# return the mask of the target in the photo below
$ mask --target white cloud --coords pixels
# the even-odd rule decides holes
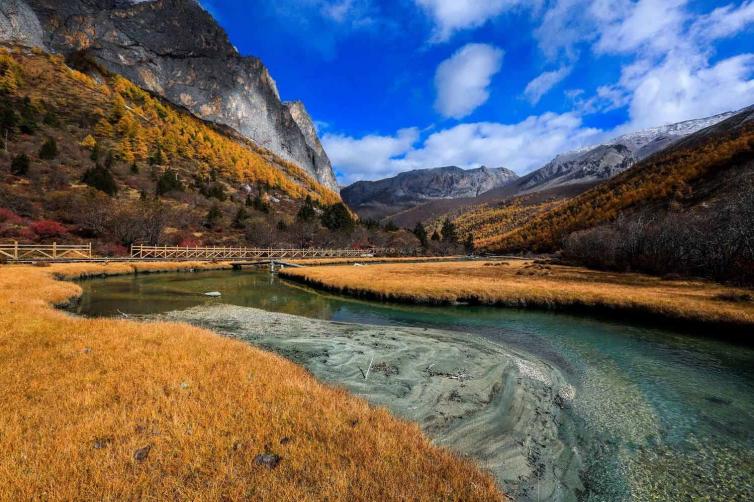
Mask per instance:
[[[584,127],[579,116],[572,113],[561,114],[547,113],[539,116],[532,116],[518,123],[508,124],[485,122],[462,124],[430,134],[420,145],[416,145],[418,130],[414,128],[401,130],[395,136],[366,136],[362,138],[328,135],[324,136],[324,144],[335,168],[342,173],[341,181],[348,183],[362,179],[377,179],[387,177],[406,170],[451,165],[472,169],[481,165],[509,167],[522,174],[539,167],[563,151],[594,143],[603,137],[602,131]]]
[[[613,54],[632,55],[633,59],[623,65],[619,82],[599,86],[591,96],[582,93],[572,95],[576,109],[582,113],[597,113],[628,106],[629,121],[618,129],[625,131],[706,116],[740,108],[754,102],[752,90],[753,67],[751,54],[743,54],[713,63],[714,48],[711,41],[737,34],[754,23],[754,0],[747,0],[736,6],[732,4],[717,8],[704,15],[695,15],[687,8],[688,0],[555,0],[545,14],[536,34],[542,49],[552,59],[564,54],[571,60],[577,56],[580,47],[590,47],[596,55]]]
[[[506,10],[520,4],[525,3],[520,0],[415,0],[416,4],[426,11],[435,23],[435,29],[432,41],[441,42],[448,40],[456,31],[481,26],[489,20],[499,15]]]
[[[750,0],[737,7],[731,4],[726,6],[717,8],[708,14],[702,16],[694,22],[690,29],[691,36],[697,39],[710,41],[712,40],[731,36],[741,31],[754,21],[754,0]]]
[[[468,44],[460,49],[448,59],[444,61],[438,66],[435,77],[435,83],[437,91],[436,109],[444,116],[459,119],[467,116],[489,99],[489,92],[488,88],[492,77],[500,71],[504,52],[496,47],[484,44]]]
[[[541,49],[549,59],[556,59],[563,53],[570,62],[577,58],[579,44],[587,44],[595,53],[629,53],[637,51],[662,51],[679,43],[679,34],[688,17],[684,9],[687,0],[553,0],[542,17],[542,22],[534,33]]]
[[[669,57],[660,65],[640,74],[632,74],[623,80],[622,84],[630,96],[629,101],[630,122],[622,128],[632,130],[712,115],[728,111],[734,111],[754,103],[754,54],[742,54],[721,61],[711,66],[705,57],[689,58],[686,54],[682,57]]]
[[[544,72],[530,82],[525,89],[524,94],[531,104],[535,105],[540,101],[542,97],[571,73],[573,67],[565,66],[557,70]]]
[[[339,134],[325,134],[322,138],[323,145],[336,170],[343,173],[342,182],[349,183],[362,179],[377,179],[395,174],[395,160],[404,156],[419,139],[419,130],[415,128],[400,129],[394,136],[367,135],[359,139]]]
[[[592,6],[591,11],[600,32],[600,37],[595,46],[597,53],[627,53],[639,50],[652,51],[662,51],[671,50],[681,45],[680,35],[687,15],[684,9],[687,0],[640,0],[629,5],[619,5],[625,2],[610,2],[617,5],[610,5],[606,2],[598,3]]]
[[[411,150],[396,164],[405,168],[413,168],[455,165],[465,168],[473,168],[481,165],[509,167],[519,173],[524,173],[540,167],[561,152],[592,143],[602,134],[600,130],[583,127],[580,116],[570,113],[563,114],[547,113],[539,116],[532,116],[518,123],[506,124],[487,122],[461,124],[451,128],[431,134],[420,148]]]

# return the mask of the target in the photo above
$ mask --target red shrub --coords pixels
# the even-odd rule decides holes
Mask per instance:
[[[38,238],[37,234],[29,228],[25,227],[18,230],[15,237],[17,237],[19,241],[24,242],[35,242]]]
[[[41,238],[50,238],[63,236],[68,233],[68,232],[65,226],[55,221],[49,220],[41,220],[31,224],[29,227],[35,234]]]
[[[0,223],[4,222],[12,224],[17,224],[23,219],[17,215],[11,210],[7,208],[0,208]]]
[[[98,246],[96,250],[99,255],[106,257],[120,257],[129,255],[129,250],[125,246],[115,243],[107,243],[100,246]]]
[[[201,247],[201,244],[197,238],[193,236],[184,236],[178,241],[177,246],[180,247]]]

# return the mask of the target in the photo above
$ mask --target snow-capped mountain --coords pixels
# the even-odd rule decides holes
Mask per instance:
[[[645,158],[666,148],[687,136],[725,120],[737,112],[728,112],[723,114],[656,127],[629,133],[615,138],[603,144],[586,147],[559,155],[543,167],[521,178],[518,182],[522,192],[532,192],[564,185],[595,182],[610,178],[624,171]]]

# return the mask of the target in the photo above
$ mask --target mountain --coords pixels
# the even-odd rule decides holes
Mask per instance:
[[[706,220],[716,221],[720,228],[688,233],[709,239],[726,228],[727,202],[737,200],[751,191],[754,180],[754,106],[737,112],[708,120],[708,126],[690,134],[685,134],[696,126],[683,129],[683,137],[672,141],[670,146],[638,161],[629,169],[576,195],[554,200],[531,199],[537,192],[511,197],[499,203],[479,207],[460,216],[456,221],[460,234],[473,234],[480,249],[496,252],[529,251],[553,251],[558,249],[569,235],[615,221],[619,216],[644,215],[635,217],[636,221],[652,221],[674,214],[706,213]],[[659,136],[648,134],[636,141],[639,150],[656,141]],[[649,143],[644,139],[653,136]]]
[[[259,146],[301,167],[319,182],[334,191],[338,190],[331,164],[317,136],[311,119],[301,103],[282,103],[275,82],[259,59],[240,55],[211,15],[194,0],[3,0],[0,4],[0,40],[39,47],[71,57],[84,56],[109,71],[122,75],[143,88],[187,109],[201,119],[230,127]]]
[[[96,78],[68,66],[62,57],[23,46],[0,44],[0,239],[34,242],[93,242],[95,249],[105,254],[122,254],[133,242],[222,245],[252,244],[267,247],[273,244],[287,247],[301,244],[301,236],[295,234],[296,214],[309,201],[316,206],[312,211],[324,211],[340,202],[340,197],[298,166],[263,149],[230,128],[200,120],[191,113],[145,91],[119,75],[93,73]]]
[[[465,211],[475,211],[476,206],[488,204],[504,204],[507,200],[527,194],[533,196],[520,199],[528,201],[527,205],[572,197],[627,170],[637,163],[698,131],[718,123],[732,116],[734,111],[705,118],[692,120],[643,130],[617,137],[603,144],[586,147],[559,155],[542,167],[521,177],[514,182],[488,191],[477,197],[459,198],[451,200],[431,200],[401,212],[392,219],[400,227],[411,228],[418,222],[427,222],[447,215],[456,216]]]
[[[521,178],[518,183],[521,193],[552,188],[565,185],[596,182],[608,179],[628,169],[636,163],[657,152],[661,151],[676,142],[689,135],[718,123],[732,116],[734,112],[728,112],[710,117],[682,122],[638,131],[615,138],[604,144],[584,148],[556,156],[553,160],[541,168]]]
[[[393,177],[375,181],[360,181],[342,189],[341,194],[344,201],[362,217],[381,219],[411,208],[430,200],[463,198],[474,197],[495,188],[507,185],[519,177],[507,168],[488,168],[483,166],[476,169],[466,170],[453,166],[435,168],[414,170],[401,173]]]

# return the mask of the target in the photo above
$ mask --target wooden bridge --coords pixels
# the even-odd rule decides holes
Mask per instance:
[[[242,247],[182,247],[135,245],[131,247],[130,258],[93,257],[91,244],[81,245],[44,244],[36,245],[14,243],[0,243],[0,261],[30,262],[41,261],[185,261],[193,260],[200,261],[220,260],[244,263],[266,263],[288,259],[315,258],[358,258],[389,255],[393,250],[385,249],[320,249],[316,248],[300,249],[250,248]]]
[[[297,249],[293,248],[287,249],[232,247],[180,247],[133,245],[131,249],[131,258],[136,260],[145,259],[174,261],[187,260],[232,260],[237,261],[275,259],[326,258],[338,258],[367,257],[387,254],[389,250],[381,249],[360,250],[356,249],[323,249],[313,248]]]
[[[18,261],[60,260],[68,260],[91,259],[92,255],[91,243],[84,245],[63,245],[55,243],[42,245],[31,245],[21,244],[15,243],[0,243],[0,259]]]

